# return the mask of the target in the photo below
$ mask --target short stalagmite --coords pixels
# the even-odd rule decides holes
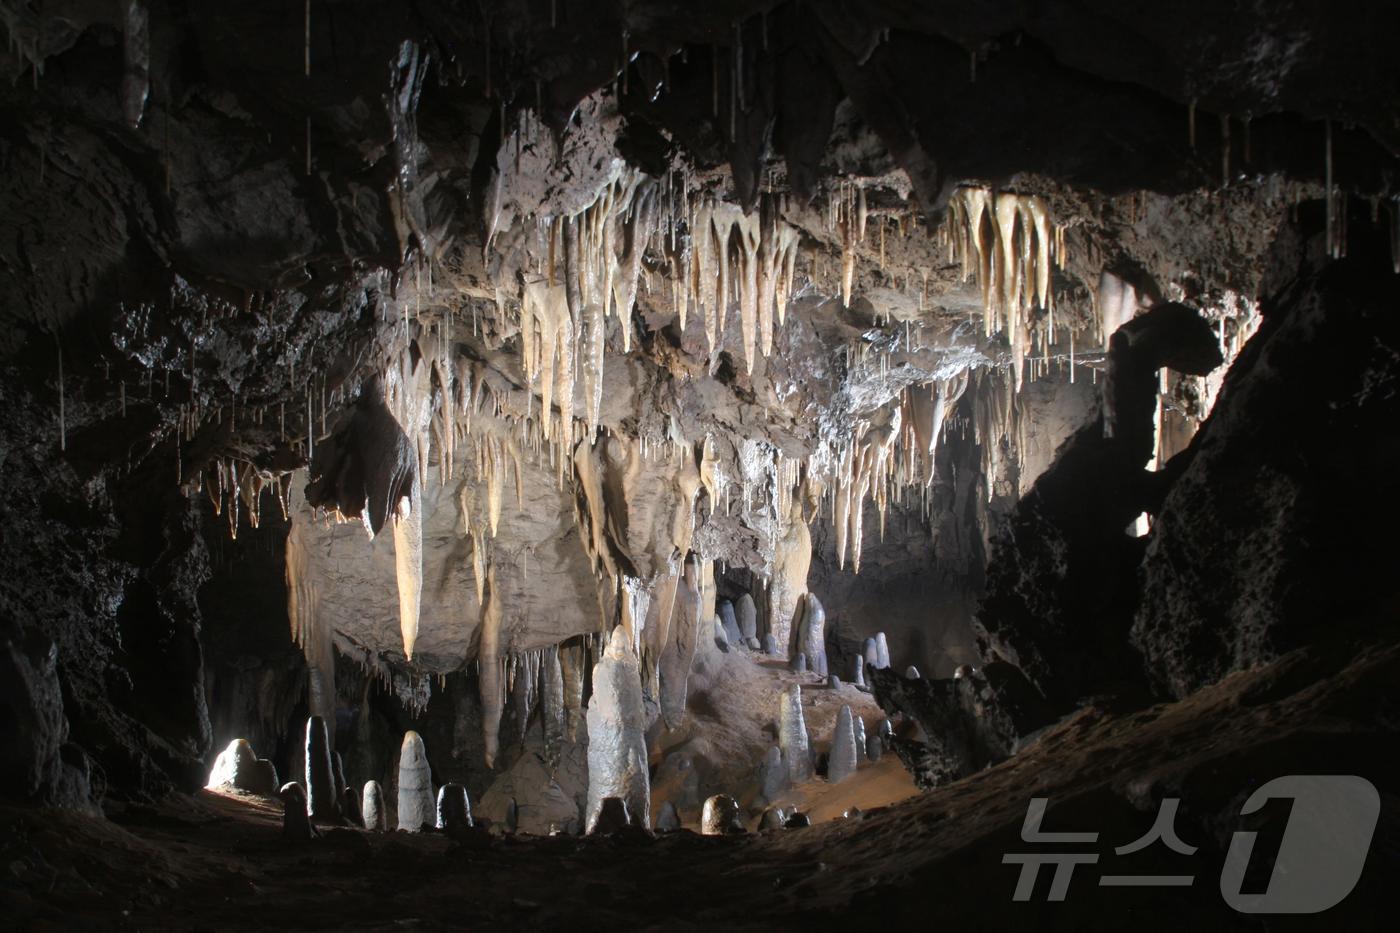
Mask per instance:
[[[353,787],[344,787],[341,791],[339,800],[340,812],[343,819],[354,825],[363,825],[363,819],[359,795]]]
[[[460,834],[470,829],[473,824],[469,799],[465,786],[455,783],[446,783],[439,789],[436,805],[435,827],[451,835]]]
[[[678,812],[673,802],[668,800],[662,804],[655,821],[655,830],[660,833],[666,833],[678,831],[681,827],[681,823]]]
[[[791,659],[790,668],[793,672],[800,673],[806,673],[808,670],[807,658],[805,653],[799,652]]]
[[[378,781],[371,780],[364,784],[362,799],[362,808],[363,824],[366,829],[372,832],[386,832],[388,827],[387,815],[384,803],[382,788]]]
[[[878,667],[885,670],[891,666],[890,655],[886,635],[883,631],[877,633],[876,637],[876,641],[878,656]]]
[[[319,716],[312,716],[307,720],[305,740],[305,771],[306,785],[309,789],[308,812],[313,820],[334,820],[338,815],[338,803],[327,728],[324,719]]]
[[[737,802],[731,796],[721,794],[712,796],[705,801],[701,819],[701,834],[706,835],[726,835],[744,832],[742,812]]]
[[[855,731],[852,712],[849,705],[843,705],[838,712],[833,734],[827,772],[829,783],[835,784],[844,781],[857,771],[858,761],[855,743]]]
[[[760,765],[760,794],[763,801],[772,802],[787,790],[790,784],[787,766],[779,746],[769,746]]]
[[[727,600],[721,600],[717,606],[716,615],[722,626],[726,640],[731,645],[737,645],[742,643],[743,637],[738,624],[734,604]]]
[[[811,750],[802,706],[801,687],[794,683],[781,695],[778,714],[779,743],[787,768],[789,778],[794,784],[810,780],[813,773]]]
[[[910,665],[905,672],[905,678],[911,680],[917,680],[921,679],[921,674],[917,667]]]
[[[877,669],[881,666],[879,662],[880,658],[878,641],[873,637],[868,637],[863,644],[863,657],[866,665]]]
[[[784,830],[787,817],[785,810],[777,806],[769,806],[762,813],[758,827],[760,831]]]
[[[241,791],[269,796],[277,795],[279,788],[276,778],[276,769],[269,760],[257,758],[253,749],[246,739],[234,739],[217,757],[205,787],[212,789],[231,787]]]
[[[435,826],[435,807],[430,770],[423,741],[416,731],[405,732],[400,755],[398,789],[398,829],[417,833],[425,826]]]
[[[284,804],[283,825],[283,834],[285,838],[301,841],[311,839],[317,835],[308,815],[308,804],[305,791],[299,783],[289,782],[280,788],[279,795]]]
[[[853,715],[853,731],[856,754],[858,761],[864,761],[867,757],[867,751],[866,732],[863,719],[858,715]]]
[[[757,637],[757,610],[753,599],[748,593],[744,593],[740,598],[735,606],[735,612],[740,635],[746,642]]]
[[[642,701],[639,665],[623,627],[614,628],[607,650],[593,669],[593,692],[586,715],[588,734],[588,780],[586,829],[591,831],[604,798],[617,797],[626,802],[633,817],[643,828],[649,828],[650,794],[647,750],[644,736],[645,716]]]

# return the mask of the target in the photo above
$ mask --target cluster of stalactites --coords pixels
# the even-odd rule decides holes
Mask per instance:
[[[882,535],[898,458],[894,454],[896,442],[901,433],[902,411],[898,406],[883,412],[881,422],[858,429],[856,439],[844,449],[838,460],[832,488],[834,525],[836,530],[838,566],[844,568],[848,548],[851,555],[853,571],[859,573],[862,553],[864,504],[867,498],[873,499],[879,509]]]
[[[232,457],[215,459],[195,477],[195,492],[202,491],[207,494],[216,516],[225,517],[228,523],[231,538],[236,539],[241,516],[245,514],[254,530],[259,528],[264,491],[271,489],[285,522],[289,513],[289,496],[293,474],[285,472],[278,473],[262,469],[250,462]]]
[[[993,191],[984,187],[962,187],[949,200],[948,221],[944,228],[950,260],[960,264],[965,279],[975,277],[982,291],[984,334],[1004,334],[1010,346],[1016,388],[1022,384],[1025,362],[1037,343],[1044,352],[1056,342],[1056,331],[1051,274],[1053,265],[1064,265],[1064,228],[1051,223],[1045,202],[1038,196]],[[1044,310],[1043,318],[1033,315],[1036,308]]]
[[[689,177],[672,174],[664,184],[628,170],[607,185],[592,204],[574,216],[542,218],[539,223],[542,285],[526,285],[522,302],[531,308],[522,314],[522,342],[533,337],[523,332],[527,321],[557,329],[564,327],[560,315],[567,312],[570,331],[577,339],[578,364],[567,371],[582,373],[585,395],[584,415],[591,431],[599,421],[605,320],[615,313],[621,322],[623,352],[631,350],[633,310],[643,275],[650,291],[653,271],[660,270],[669,282],[671,304],[682,332],[693,315],[702,321],[710,355],[717,360],[732,306],[738,306],[742,355],[749,373],[759,355],[771,355],[775,326],[783,325],[793,288],[800,236],[797,229],[783,220],[781,198],[766,194],[752,214],[690,188]],[[643,261],[649,251],[656,261],[645,267]]]

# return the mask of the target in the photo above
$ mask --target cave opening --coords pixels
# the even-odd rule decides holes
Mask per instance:
[[[772,0],[696,6],[662,0],[209,2],[0,0],[0,289],[0,903],[14,928],[807,927],[940,921],[968,928],[1381,928],[1397,863],[1398,502],[1385,484],[1400,471],[1400,78],[1386,4],[973,4]]]

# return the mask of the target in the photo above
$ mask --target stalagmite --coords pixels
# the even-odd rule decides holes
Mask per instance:
[[[763,647],[763,651],[766,655],[773,656],[778,654],[777,642],[775,636],[770,632],[765,634],[762,643]]]
[[[865,657],[857,656],[851,659],[851,682],[858,687],[865,687],[864,669],[866,664]]]
[[[858,761],[864,761],[867,757],[867,751],[866,732],[863,719],[856,714],[853,718],[853,735],[856,754]]]
[[[827,778],[829,783],[835,784],[843,781],[855,773],[858,765],[852,712],[849,705],[842,705],[836,719],[828,764]]]
[[[799,645],[799,649],[807,656],[809,669],[820,676],[825,676],[829,673],[826,650],[825,631],[825,614],[823,606],[815,594],[808,592],[804,598]]]
[[[500,722],[505,703],[506,688],[503,673],[503,660],[500,655],[500,635],[502,623],[502,608],[493,564],[487,569],[486,598],[482,608],[481,637],[478,659],[479,683],[481,698],[484,759],[488,768],[493,768],[499,745]]]
[[[677,581],[672,621],[665,634],[658,672],[660,687],[659,701],[663,718],[668,728],[678,730],[684,721],[689,677],[700,639],[702,612],[700,586],[702,571],[696,559],[684,561]]]
[[[405,732],[400,754],[398,788],[398,829],[410,832],[418,832],[425,826],[435,825],[435,806],[429,766],[423,741],[416,731]]]
[[[720,794],[709,797],[704,803],[701,819],[701,835],[718,835],[739,834],[744,832],[741,809],[737,803],[731,796]]]
[[[789,651],[792,638],[791,628],[800,601],[807,590],[807,581],[812,555],[811,534],[803,518],[800,500],[795,496],[787,514],[785,530],[777,543],[768,603],[768,627],[782,653]]]
[[[553,645],[544,649],[541,659],[541,687],[540,704],[545,755],[546,762],[551,771],[557,767],[560,754],[567,739],[568,715],[564,699],[565,689],[564,678],[559,656],[559,646]]]
[[[799,651],[793,657],[788,668],[795,673],[806,673],[808,670],[807,659],[805,653]]]
[[[339,799],[340,811],[344,819],[354,825],[363,825],[363,818],[360,799],[358,794],[352,787],[343,787]]]
[[[738,628],[741,638],[746,641],[757,637],[757,611],[753,600],[749,593],[743,593],[735,607]]]
[[[588,780],[586,828],[590,831],[597,819],[602,800],[607,797],[620,797],[645,829],[650,819],[650,795],[648,761],[644,735],[645,725],[638,662],[624,630],[620,626],[614,629],[607,649],[592,671],[593,694],[588,706]]]
[[[659,833],[667,833],[679,831],[682,825],[675,804],[668,800],[662,804],[655,821],[655,830]]]
[[[865,641],[863,647],[863,659],[865,664],[873,668],[880,668],[880,661],[879,647],[877,639],[873,637],[868,637]]]
[[[781,750],[778,746],[770,746],[766,752],[759,768],[760,795],[763,800],[771,802],[779,798],[790,786],[788,771]]]
[[[907,680],[917,680],[921,679],[921,674],[917,667],[911,665],[906,670],[904,675]]]
[[[234,739],[217,757],[205,787],[211,789],[230,787],[247,792],[271,796],[277,795],[279,789],[275,767],[267,759],[258,759],[247,739]]]
[[[727,646],[741,644],[743,639],[737,621],[734,605],[728,600],[721,600],[717,605],[717,617],[720,622]]]
[[[305,734],[305,770],[306,786],[310,789],[308,814],[315,820],[332,820],[338,816],[337,797],[327,729],[324,719],[318,715],[308,718]]]
[[[447,783],[440,788],[437,797],[435,811],[435,827],[451,835],[458,835],[468,830],[474,825],[468,795],[465,787],[457,783]]]
[[[364,793],[364,818],[365,828],[373,833],[387,832],[389,828],[389,815],[384,809],[384,792],[377,781],[366,781]]]
[[[882,669],[886,669],[890,667],[890,657],[888,645],[885,633],[880,630],[875,637],[878,661],[876,666]]]
[[[778,713],[778,725],[779,743],[790,780],[795,783],[810,780],[813,774],[811,752],[802,705],[800,684],[793,684],[781,694]]]
[[[318,833],[312,825],[308,813],[308,804],[305,791],[299,783],[289,782],[281,787],[279,794],[284,806],[283,821],[283,837],[294,840],[303,841],[316,837]]]
[[[783,808],[776,806],[770,806],[765,808],[760,818],[758,829],[762,832],[781,830],[785,828],[786,818],[786,813]]]
[[[873,763],[877,762],[881,759],[884,745],[881,735],[871,733],[867,736],[865,742],[865,750],[867,759]]]

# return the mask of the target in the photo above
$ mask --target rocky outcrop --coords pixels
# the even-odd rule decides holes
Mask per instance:
[[[982,671],[955,678],[932,680],[906,678],[889,669],[870,670],[872,691],[883,709],[890,714],[902,713],[921,727],[924,742],[884,735],[889,720],[882,722],[880,736],[888,739],[924,790],[958,779],[1014,753],[1019,739],[1049,724],[1053,719],[1050,708],[1016,668],[1004,662],[993,662]]]
[[[1160,484],[1175,471],[1154,474],[1143,470],[1153,454],[1158,391],[1158,370],[1165,366],[1182,373],[1205,375],[1221,363],[1217,334],[1196,310],[1165,302],[1125,324],[1111,337],[1102,416],[1078,431],[1059,449],[1053,462],[1019,503],[995,538],[987,568],[986,591],[975,621],[986,654],[1014,663],[1049,701],[1064,709],[1090,691],[1116,685],[1141,688],[1143,676],[1138,660],[1128,644],[1128,631],[1138,599],[1136,568],[1142,553],[1142,541],[1128,536],[1128,526],[1143,510],[1154,509]]]
[[[1179,698],[1236,670],[1254,668],[1302,645],[1394,631],[1397,548],[1390,533],[1400,518],[1397,497],[1388,492],[1388,479],[1400,473],[1400,339],[1400,280],[1390,271],[1380,238],[1356,239],[1351,258],[1307,271],[1265,305],[1265,323],[1230,371],[1209,419],[1193,441],[1191,459],[1163,501],[1142,565],[1142,595],[1130,634],[1156,689]]]

